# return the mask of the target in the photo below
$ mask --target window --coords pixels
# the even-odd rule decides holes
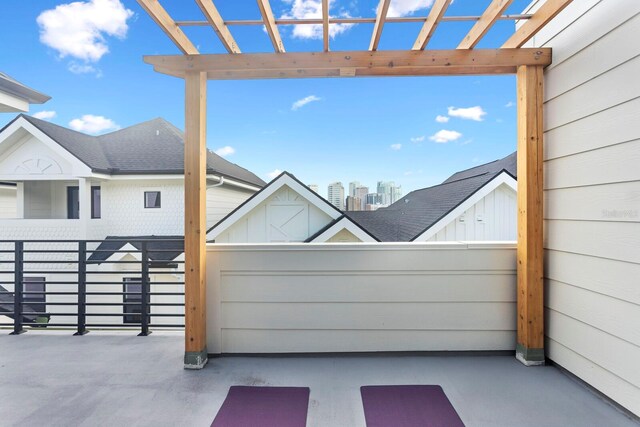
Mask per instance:
[[[68,186],[67,189],[67,219],[79,219],[79,186]]]
[[[144,194],[144,207],[147,208],[160,208],[161,206],[161,192],[159,191],[145,191]]]
[[[101,187],[97,186],[91,186],[91,219],[97,219],[101,218]]]
[[[123,306],[123,322],[129,324],[141,324],[141,319],[142,309],[141,305],[142,301],[142,285],[140,277],[135,277],[133,278],[123,278],[123,291],[126,295],[123,295],[123,303],[129,303]],[[150,303],[150,297],[147,295],[147,303]],[[149,306],[147,306],[147,314],[149,314],[150,310]],[[150,291],[148,287],[146,291]]]
[[[23,294],[24,312],[46,313],[46,284],[45,277],[23,277]]]
[[[134,323],[141,324],[141,305],[139,305],[142,300],[141,292],[142,288],[141,282],[141,278],[123,278],[123,291],[126,295],[123,295],[123,302],[127,305],[124,305],[123,310],[124,315],[123,318],[124,323]],[[137,304],[130,304],[132,303],[139,303]]]

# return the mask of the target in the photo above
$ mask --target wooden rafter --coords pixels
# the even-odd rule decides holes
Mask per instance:
[[[329,25],[329,0],[322,0],[322,15],[323,37],[323,50],[327,53],[329,50],[329,40],[330,36]]]
[[[499,74],[514,73],[518,65],[540,65],[545,66],[551,64],[551,49],[500,49],[411,51],[392,51],[298,52],[275,55],[271,54],[251,54],[233,55],[225,54],[184,56],[180,55],[158,56],[145,56],[144,61],[155,66],[156,71],[175,76],[183,76],[186,71],[197,71],[209,73],[209,78],[263,78],[330,77],[338,75],[349,76],[371,76],[376,75],[387,76],[465,74],[472,72],[480,74]]]
[[[278,29],[275,20],[269,1],[270,0],[257,0],[263,20],[265,26],[273,45],[276,52],[280,53],[284,53],[285,49]]]
[[[481,39],[489,30],[495,22],[514,0],[494,0],[487,8],[483,14],[458,46],[458,49],[473,49]]]
[[[384,24],[386,20],[387,13],[390,5],[391,0],[380,0],[377,10],[376,20],[372,36],[369,47],[369,51],[376,51],[381,37]]]
[[[137,0],[140,5],[176,45],[184,54],[194,55],[200,53],[176,23],[157,0]]]
[[[518,29],[502,46],[502,48],[518,48],[522,46],[530,39],[552,19],[571,3],[572,0],[547,0],[534,14],[531,18]]]
[[[436,0],[433,5],[429,14],[421,29],[419,34],[412,48],[414,50],[421,50],[425,49],[437,26],[442,19],[446,11],[452,0]]]
[[[217,9],[212,0],[195,0],[212,27],[229,53],[241,53],[241,52],[234,38],[225,24],[223,19]]]

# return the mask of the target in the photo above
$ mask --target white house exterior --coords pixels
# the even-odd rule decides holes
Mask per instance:
[[[435,186],[413,191],[388,207],[382,208],[375,211],[347,212],[348,216],[383,242],[472,241],[515,241],[517,237],[517,201],[516,154],[514,153],[505,158],[455,173],[441,184]]]
[[[531,40],[530,47],[549,47],[553,49],[553,62],[545,71],[544,195],[545,199],[545,289],[547,357],[634,413],[640,416],[640,220],[640,41],[640,3],[636,0],[575,0]],[[543,3],[535,0],[525,12],[534,12]]]
[[[0,72],[0,113],[13,112],[28,112],[30,104],[41,104],[48,101],[50,97],[26,86],[4,73]]]
[[[87,135],[27,116],[21,115],[0,131],[0,242],[3,250],[13,250],[12,240],[98,240],[106,243],[87,243],[89,263],[87,267],[91,282],[122,282],[121,288],[112,283],[87,285],[92,293],[119,291],[140,282],[140,264],[111,264],[112,261],[140,262],[140,240],[149,240],[151,248],[164,238],[172,239],[166,253],[150,253],[151,262],[161,266],[150,273],[150,292],[181,292],[182,266],[178,261],[183,260],[184,197],[183,176],[183,145],[181,132],[166,121],[157,119],[97,137]],[[261,188],[265,183],[252,173],[209,152],[207,167],[207,223],[214,224]],[[42,282],[46,292],[73,291],[63,282],[78,283],[76,254],[32,254],[29,259],[43,262],[25,264],[25,280]],[[75,321],[75,317],[62,314],[76,311],[76,307],[52,304],[74,301],[74,296],[47,295],[40,304],[50,317],[50,324],[62,324]],[[113,316],[93,316],[90,323],[99,324],[122,323],[126,316],[119,317],[123,307],[89,306],[88,313],[107,313]],[[13,291],[13,263],[0,263],[1,292]],[[75,250],[79,243],[25,243],[25,249]],[[152,307],[152,313],[182,312],[179,307]],[[160,317],[154,323],[174,324],[182,322],[182,318]],[[99,301],[122,302],[122,297],[109,298],[97,297]],[[151,296],[150,303],[168,302],[160,296]],[[13,254],[1,253],[3,262],[13,260]]]
[[[302,242],[373,242],[378,241],[361,227],[348,218],[338,209],[302,183],[289,173],[284,172],[252,197],[207,231],[207,240],[219,243],[269,243]]]
[[[182,166],[182,137],[178,130],[160,118],[99,137],[92,137],[26,116],[20,116],[0,131],[0,182],[6,183],[0,187],[0,225],[0,239],[103,239],[109,236],[162,235],[182,235],[184,226],[184,201]],[[207,196],[207,222],[212,225],[261,188],[264,182],[248,171],[210,153]],[[123,158],[114,160],[112,151],[118,151],[126,143],[128,151],[120,154]],[[10,199],[15,194],[15,206]]]

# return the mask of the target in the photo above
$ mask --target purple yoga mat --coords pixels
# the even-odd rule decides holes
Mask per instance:
[[[211,425],[213,427],[305,427],[310,393],[309,388],[295,387],[266,387],[232,386],[223,404]]]
[[[361,393],[367,427],[464,427],[463,423],[440,386],[434,385],[402,385],[398,386],[361,386]]]

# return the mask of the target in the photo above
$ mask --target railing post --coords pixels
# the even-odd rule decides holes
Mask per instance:
[[[14,330],[10,335],[18,335],[24,333],[23,324],[23,280],[24,242],[20,241],[15,242],[14,264],[14,270],[15,275],[14,286]]]
[[[149,327],[149,287],[149,264],[147,242],[143,241],[141,244],[141,333],[137,336],[147,336],[150,334]]]
[[[78,297],[77,308],[77,332],[73,335],[80,336],[87,334],[86,325],[86,263],[87,259],[86,255],[87,241],[78,241],[78,292],[77,299]]]

